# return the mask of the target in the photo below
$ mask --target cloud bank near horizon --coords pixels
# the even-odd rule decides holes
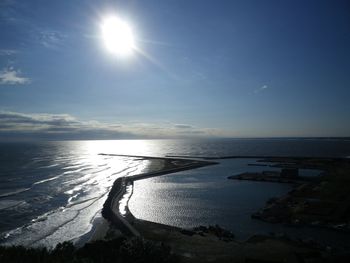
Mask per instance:
[[[135,122],[125,123],[104,123],[93,120],[83,121],[69,114],[28,113],[23,113],[7,111],[0,111],[0,136],[2,140],[49,139],[55,140],[80,139],[124,139],[175,138],[200,137],[219,137],[223,135],[222,131],[216,129],[204,128],[198,128],[192,125],[186,124],[175,124],[170,122],[148,123]]]

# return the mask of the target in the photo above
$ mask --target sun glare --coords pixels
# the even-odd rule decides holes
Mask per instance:
[[[117,55],[124,56],[130,55],[134,50],[135,46],[133,33],[131,27],[126,22],[119,18],[114,16],[103,19],[101,26],[102,37],[106,47],[109,51]]]

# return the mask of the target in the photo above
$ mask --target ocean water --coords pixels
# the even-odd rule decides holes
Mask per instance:
[[[75,241],[92,229],[94,220],[100,217],[101,208],[114,181],[117,177],[134,175],[149,170],[148,161],[135,158],[113,156],[100,154],[121,154],[155,156],[178,155],[209,156],[241,155],[316,156],[334,156],[343,157],[350,156],[350,140],[284,139],[268,139],[250,140],[236,139],[234,140],[140,140],[32,142],[0,143],[0,244],[12,244],[53,246],[60,242],[68,240]],[[129,203],[131,210],[136,216],[153,221],[186,227],[217,222],[231,229],[242,237],[258,230],[271,231],[259,223],[251,223],[248,215],[263,204],[269,197],[282,194],[290,189],[288,185],[252,183],[238,183],[225,178],[238,171],[262,168],[247,166],[247,160],[225,160],[218,165],[135,182],[134,193]],[[158,215],[162,210],[162,218]]]

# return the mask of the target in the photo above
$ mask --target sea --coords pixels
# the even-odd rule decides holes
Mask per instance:
[[[298,156],[321,157],[350,157],[350,139],[324,139],[278,138],[274,139],[193,139],[171,140],[129,140],[6,142],[0,143],[0,245],[15,245],[52,247],[61,242],[68,241],[79,243],[92,233],[95,223],[101,219],[101,210],[113,183],[119,177],[130,176],[151,170],[150,161],[140,158],[115,155],[153,156],[162,157],[174,155],[219,157],[236,155],[243,156]],[[265,171],[267,167],[251,166],[258,161],[254,158],[232,159],[218,160],[219,164],[142,180],[135,182],[132,196],[128,201],[130,210],[137,218],[175,226],[188,228],[201,225],[212,225],[217,224],[233,232],[238,240],[244,240],[255,234],[289,235],[295,238],[321,241],[330,246],[347,247],[350,242],[350,235],[331,230],[304,227],[299,228],[278,224],[274,225],[251,219],[250,215],[262,207],[269,198],[283,195],[292,189],[291,185],[285,184],[228,180],[228,176],[247,171]],[[321,171],[309,170],[305,169],[300,172],[303,176],[319,176]],[[267,168],[271,170],[278,168]]]

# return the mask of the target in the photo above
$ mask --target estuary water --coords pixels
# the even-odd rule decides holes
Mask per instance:
[[[130,140],[108,141],[72,141],[0,143],[0,244],[10,245],[15,244],[39,246],[37,245],[53,246],[62,241],[76,241],[91,230],[95,219],[101,217],[100,212],[103,204],[113,183],[118,177],[127,176],[149,171],[149,161],[137,158],[123,157],[99,154],[116,154],[153,156],[180,155],[204,156],[246,155],[309,156],[332,156],[345,157],[350,156],[350,140],[284,139],[244,139],[216,140]],[[135,183],[134,193],[129,203],[131,211],[138,217],[152,221],[187,227],[203,224],[220,224],[235,232],[237,236],[244,238],[253,232],[284,231],[284,226],[272,230],[261,223],[252,222],[249,215],[264,204],[266,200],[272,196],[281,195],[291,188],[287,185],[263,183],[235,182],[225,178],[239,171],[262,168],[247,165],[255,160],[222,160],[220,165],[212,166],[139,181]]]
[[[272,224],[251,218],[251,215],[263,207],[268,199],[284,195],[293,188],[290,184],[263,182],[230,180],[226,177],[249,171],[256,172],[264,170],[273,171],[279,171],[279,168],[252,166],[247,164],[256,164],[256,159],[227,159],[220,160],[218,165],[210,166],[183,172],[151,178],[134,182],[133,194],[129,202],[129,208],[135,217],[154,222],[185,228],[191,228],[201,225],[205,226],[217,224],[233,233],[237,240],[245,240],[255,234],[263,234],[286,235],[296,239],[313,240],[327,246],[340,248],[346,250],[350,249],[350,235],[331,230],[308,227],[294,227],[281,224]],[[300,169],[299,176],[318,176],[321,172],[316,170]]]

